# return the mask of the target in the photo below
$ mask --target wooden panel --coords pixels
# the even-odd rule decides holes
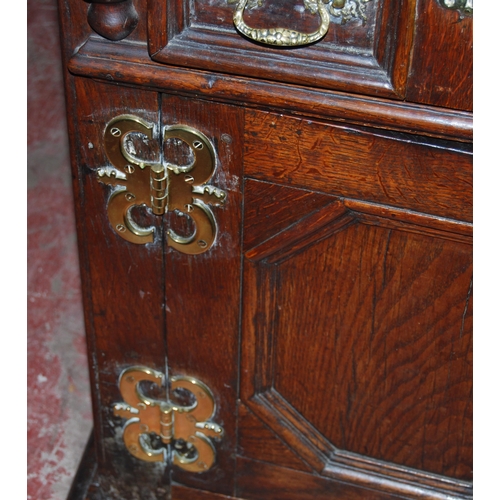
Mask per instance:
[[[381,136],[361,130],[340,127],[263,112],[249,111],[246,115],[246,133],[245,174],[257,179],[320,191],[324,193],[376,202],[451,218],[468,221],[472,220],[472,160],[469,152],[446,149],[458,146],[443,141],[429,142],[411,142],[407,136]]]
[[[418,14],[419,26],[415,37],[407,96],[407,100],[428,104],[471,111],[473,95],[473,53],[472,49],[473,37],[473,16],[461,16],[458,11],[443,8],[437,0],[419,2]]]
[[[214,394],[218,409],[213,420],[222,426],[226,432],[222,442],[216,444],[217,464],[204,474],[186,473],[176,467],[172,474],[173,480],[186,485],[227,495],[233,494],[234,450],[236,446],[236,395],[238,379],[238,337],[239,327],[241,239],[240,235],[241,213],[243,114],[240,108],[209,103],[164,95],[162,99],[162,122],[166,125],[182,124],[195,128],[207,136],[214,146],[218,157],[217,168],[210,184],[227,191],[227,200],[223,207],[213,207],[213,212],[219,228],[218,236],[213,246],[205,253],[198,255],[186,255],[169,247],[165,247],[166,271],[165,304],[167,319],[167,351],[170,373],[176,375],[183,374],[195,377],[209,386]],[[170,213],[165,219],[166,227],[172,228],[179,224],[174,213]],[[182,165],[184,160],[167,157],[170,162]]]
[[[245,182],[245,218],[244,251],[253,247],[258,243],[268,239],[302,218],[334,201],[333,197],[309,191],[296,189],[250,179]]]
[[[305,473],[254,461],[238,458],[237,463],[238,469],[237,496],[250,500],[302,500],[309,498],[317,500],[331,500],[335,499],[350,500],[390,500],[402,497],[377,492],[373,490],[361,488],[354,486]]]
[[[348,211],[339,199],[292,222],[284,229],[278,225],[276,235],[263,234],[260,243],[255,233],[254,247],[246,251],[244,276],[241,400],[314,470],[341,480],[410,498],[469,498],[472,460],[471,403],[472,255],[470,225],[362,202],[348,201]],[[247,179],[256,205],[267,203],[266,190],[258,191],[261,183]],[[277,191],[293,205],[293,190],[281,185]],[[245,219],[252,226],[253,210],[245,202]],[[279,201],[278,217],[286,211]]]
[[[402,98],[406,81],[408,58],[413,30],[415,0],[403,3],[393,0],[375,0],[360,3],[366,8],[365,21],[360,16],[343,23],[340,17],[331,16],[330,28],[324,39],[317,43],[288,50],[256,43],[239,34],[233,24],[233,14],[236,6],[228,4],[226,0],[211,2],[177,0],[168,4],[150,3],[150,52],[154,60],[163,63],[220,71],[227,73],[323,88],[336,89],[353,92]],[[318,26],[318,16],[313,15],[298,4],[296,9],[289,1],[279,0],[245,11],[245,22],[259,28],[271,28],[279,25],[307,32],[314,32]],[[309,71],[312,63],[315,72]]]
[[[292,469],[311,472],[311,469],[286,445],[259,419],[244,405],[239,404],[239,417],[238,454],[247,458],[267,462]]]
[[[113,416],[112,404],[122,400],[118,387],[118,377],[126,366],[141,364],[163,371],[165,363],[163,295],[163,257],[161,237],[151,244],[139,245],[128,243],[115,233],[109,223],[106,209],[110,188],[98,182],[96,168],[111,165],[104,152],[103,135],[107,122],[118,115],[127,113],[134,114],[152,123],[159,124],[157,93],[128,89],[77,78],[75,82],[75,98],[77,102],[77,124],[75,136],[78,171],[74,172],[79,181],[76,216],[79,221],[83,287],[85,300],[86,324],[94,403],[94,420],[99,468],[98,473],[101,488],[110,498],[131,499],[135,488],[144,489],[143,498],[153,497],[156,487],[164,483],[163,468],[136,460],[126,451],[119,432],[125,421]],[[149,221],[155,223],[151,215]]]
[[[471,412],[471,251],[468,245],[388,229],[351,225],[346,229],[280,265],[277,278],[280,285],[275,298],[280,317],[275,325],[276,347],[275,389],[338,448],[390,462],[460,479],[470,480],[472,471]],[[302,306],[305,297],[309,297],[307,309]]]

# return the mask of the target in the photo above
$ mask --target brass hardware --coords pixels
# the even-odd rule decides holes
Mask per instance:
[[[210,185],[206,184],[213,175],[216,167],[216,156],[214,148],[207,137],[193,128],[181,125],[164,128],[163,140],[175,138],[185,142],[191,149],[195,159],[191,165],[181,167],[173,164],[148,163],[131,156],[126,147],[127,136],[133,132],[139,133],[148,140],[153,140],[153,125],[133,115],[120,115],[107,124],[104,135],[104,149],[113,167],[100,168],[97,172],[100,182],[117,187],[108,200],[108,217],[112,227],[119,236],[132,243],[143,244],[154,242],[154,227],[142,228],[132,219],[131,210],[134,206],[144,205],[150,208],[153,214],[162,216],[169,210],[176,210],[192,218],[195,228],[194,233],[187,237],[179,236],[172,230],[168,230],[168,245],[185,254],[198,254],[207,251],[214,243],[217,232],[217,225],[209,204],[217,206],[224,204],[227,195],[224,191]]]
[[[462,15],[473,15],[473,0],[438,0],[440,5],[445,8],[458,11]]]
[[[314,32],[308,34],[280,27],[267,29],[258,29],[249,27],[243,20],[243,13],[249,0],[241,0],[236,9],[233,18],[234,25],[238,31],[247,37],[259,42],[269,45],[288,46],[301,46],[313,43],[324,37],[328,31],[330,20],[329,14],[322,0],[317,1],[318,10],[321,20],[320,27]]]
[[[226,196],[224,191],[206,184],[212,176],[216,166],[214,149],[208,139],[200,132],[186,126],[176,126],[165,129],[164,134],[164,140],[173,139],[179,139],[188,144],[193,152],[195,159],[191,165],[183,167],[167,163],[167,169],[169,173],[169,210],[177,210],[183,213],[187,213],[194,221],[196,228],[194,233],[188,237],[179,236],[172,230],[168,230],[168,242],[170,246],[184,253],[197,254],[204,252],[213,245],[216,235],[217,229],[214,216],[208,204],[218,206],[224,203]]]
[[[319,14],[320,20],[320,27],[312,33],[304,33],[282,27],[259,29],[248,26],[243,19],[245,8],[251,9],[262,6],[264,0],[228,0],[228,4],[238,3],[233,16],[233,21],[236,28],[243,35],[253,40],[264,44],[273,46],[296,47],[307,45],[321,40],[327,33],[330,25],[331,17],[340,19],[342,24],[353,19],[361,19],[364,23],[366,19],[366,5],[370,0],[304,0],[304,7],[314,14]]]
[[[140,386],[141,382],[150,381],[163,388],[166,381],[163,373],[141,366],[134,366],[126,369],[121,374],[119,380],[120,392],[125,403],[116,403],[113,407],[114,415],[127,419],[123,431],[123,438],[125,446],[132,455],[139,459],[150,462],[165,461],[171,456],[174,465],[191,472],[203,472],[210,469],[215,462],[216,454],[211,438],[221,438],[224,433],[222,427],[210,421],[215,412],[216,406],[212,392],[205,384],[191,377],[178,376],[170,378],[170,391],[181,389],[188,391],[194,398],[194,402],[185,406],[174,404],[171,400],[161,401],[144,396]]]

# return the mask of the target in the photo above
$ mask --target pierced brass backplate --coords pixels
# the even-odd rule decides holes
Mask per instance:
[[[214,243],[217,232],[217,224],[212,211],[208,205],[220,206],[225,203],[226,193],[222,190],[207,184],[214,173],[216,165],[216,156],[214,148],[207,137],[199,131],[187,126],[180,125],[164,128],[163,140],[177,139],[186,143],[193,153],[194,160],[188,166],[179,166],[168,163],[150,163],[139,160],[129,153],[126,146],[127,137],[132,133],[138,133],[147,140],[153,140],[153,125],[133,115],[120,115],[107,124],[104,135],[104,149],[113,167],[100,168],[97,172],[100,182],[117,187],[110,195],[108,203],[108,217],[112,227],[117,234],[131,243],[144,244],[153,242],[155,229],[151,227],[144,228],[135,222],[131,213],[133,207],[143,205],[149,208],[154,215],[162,216],[169,210],[189,216],[195,224],[194,232],[189,236],[180,236],[170,229],[167,234],[168,245],[183,253],[190,254],[198,254],[207,251]]]
[[[223,435],[223,429],[218,425],[210,421],[216,410],[213,394],[205,384],[191,377],[178,376],[170,378],[170,391],[185,390],[195,399],[185,406],[178,405],[169,400],[163,401],[150,398],[144,395],[139,384],[143,382],[152,382],[161,387],[165,386],[165,378],[162,373],[143,366],[133,366],[124,370],[119,379],[119,388],[125,403],[116,403],[113,408],[115,415],[127,419],[123,431],[123,440],[128,451],[137,458],[148,462],[169,461],[170,456],[173,464],[191,472],[205,472],[215,464],[216,454],[211,438],[220,439]]]

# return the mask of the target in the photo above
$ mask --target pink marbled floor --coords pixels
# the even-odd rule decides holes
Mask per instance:
[[[65,500],[91,428],[91,410],[77,252],[66,128],[56,0],[28,0],[28,373],[28,500]]]

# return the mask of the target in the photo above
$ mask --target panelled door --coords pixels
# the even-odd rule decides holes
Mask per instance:
[[[364,498],[465,498],[471,491],[471,315],[472,311],[470,153],[464,145],[452,150],[441,140],[412,143],[397,134],[380,133],[151,92],[138,93],[117,86],[81,80],[77,92],[97,93],[111,103],[82,124],[87,139],[82,145],[83,205],[96,216],[82,218],[86,233],[92,308],[96,394],[99,409],[96,427],[102,488],[111,495],[117,487],[117,470],[122,470],[121,498],[139,474],[151,499],[172,487],[173,498],[181,498],[193,489],[247,499]],[[153,464],[143,461],[125,439],[139,413],[122,408],[124,370],[141,365],[166,375],[162,383],[141,385],[143,393],[157,402],[167,397],[187,408],[198,395],[175,385],[178,377],[192,377],[208,388],[214,406],[206,421],[220,426],[224,434],[199,438],[200,426],[193,431],[194,447],[174,433],[169,443],[154,443],[155,433],[145,427],[138,431],[137,444],[158,453],[171,450]],[[131,183],[142,164],[168,166],[171,210],[159,217],[135,202]],[[133,123],[122,141],[127,165],[114,164],[129,176],[113,173],[113,138],[125,133],[124,123]],[[131,202],[122,226],[113,222],[115,198]],[[201,444],[213,450],[213,464],[201,461]],[[125,231],[152,239],[145,243],[128,241]],[[210,162],[209,173],[200,176],[202,158]],[[198,238],[200,228],[207,226],[211,235]],[[174,416],[172,427],[180,426],[180,417]],[[150,226],[152,237],[140,233]],[[203,158],[203,147],[213,151]],[[172,205],[178,189],[180,202]]]

